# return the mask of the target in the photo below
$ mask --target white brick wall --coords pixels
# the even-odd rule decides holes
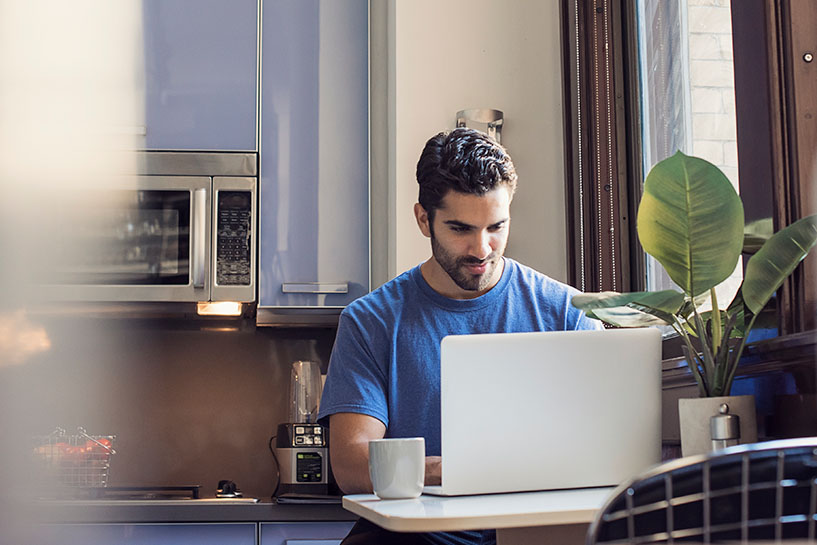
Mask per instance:
[[[719,6],[723,7],[724,6],[728,7],[730,3],[729,0],[688,0],[688,6]]]
[[[731,13],[730,0],[687,0],[691,109],[692,131],[692,153],[704,158],[721,168],[734,185],[738,187],[737,170],[736,122],[735,117],[733,55],[731,32]]]
[[[722,90],[714,88],[696,87],[691,90],[692,109],[693,115],[697,113],[724,113],[724,108],[722,94]]]
[[[731,18],[729,15],[729,7],[701,6],[695,6],[688,3],[688,17],[689,31],[692,33],[702,33],[731,34]],[[728,15],[724,18],[724,12]]]
[[[722,42],[718,36],[714,34],[704,34],[698,33],[689,35],[690,58],[694,59],[719,60],[725,57],[722,48]]]
[[[733,66],[732,62],[728,60],[697,60],[690,58],[690,73],[692,88],[703,87],[717,88],[721,89],[733,87],[734,83]]]
[[[721,142],[710,140],[696,140],[693,144],[693,154],[697,156],[704,157],[711,162],[717,164],[722,164],[724,161],[724,147]]]
[[[735,122],[735,116],[724,114],[693,114],[692,125],[693,142],[704,141],[715,141],[721,143],[735,140],[736,127]]]

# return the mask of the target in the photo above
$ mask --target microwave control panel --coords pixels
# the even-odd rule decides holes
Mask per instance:
[[[217,207],[216,279],[217,285],[228,286],[248,286],[251,282],[251,228],[252,194],[248,191],[219,191]]]

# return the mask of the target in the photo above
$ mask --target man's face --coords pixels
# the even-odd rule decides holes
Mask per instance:
[[[502,275],[501,259],[506,246],[509,232],[511,195],[507,187],[501,186],[481,196],[451,191],[444,197],[431,222],[426,221],[431,242],[433,259],[456,287],[450,286],[442,292],[447,294],[467,298],[480,295],[494,286]]]

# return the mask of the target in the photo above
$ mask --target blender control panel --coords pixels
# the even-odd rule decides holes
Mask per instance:
[[[293,425],[292,444],[295,447],[321,447],[325,446],[324,431],[322,425],[312,424],[297,424]]]

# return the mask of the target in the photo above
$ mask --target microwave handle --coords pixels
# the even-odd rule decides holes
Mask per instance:
[[[192,240],[192,283],[194,288],[203,288],[205,284],[206,256],[206,233],[207,193],[207,189],[195,189],[193,197]]]

